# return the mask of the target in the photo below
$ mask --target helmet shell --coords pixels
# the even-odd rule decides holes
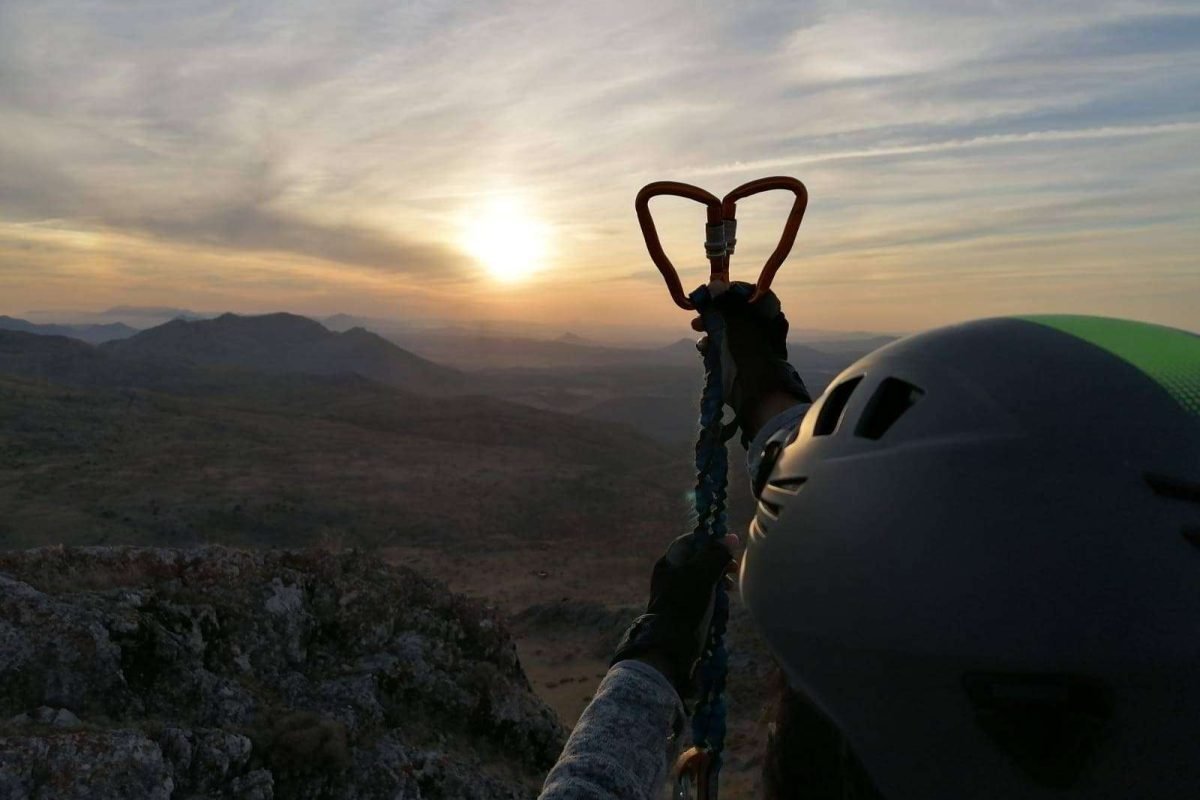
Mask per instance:
[[[969,686],[979,676],[1074,676],[1104,687],[1109,704],[1091,753],[1066,784],[1086,796],[1173,795],[1200,784],[1200,553],[1186,534],[1200,535],[1200,495],[1186,499],[1200,484],[1200,337],[1182,331],[1126,321],[1081,317],[989,319],[943,328],[891,343],[846,369],[815,404],[769,473],[742,564],[742,597],[795,688],[804,692],[838,725],[885,797],[1062,797],[1064,785],[1050,786],[989,734]]]

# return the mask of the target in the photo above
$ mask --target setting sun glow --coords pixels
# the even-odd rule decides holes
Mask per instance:
[[[547,255],[549,238],[547,226],[516,198],[501,197],[493,199],[465,220],[462,245],[467,252],[484,267],[493,279],[504,282],[515,282],[525,279],[543,267]]]

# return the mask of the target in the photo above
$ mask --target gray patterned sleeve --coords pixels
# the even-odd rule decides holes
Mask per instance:
[[[609,670],[593,699],[581,716],[543,787],[539,800],[650,800],[661,796],[678,747],[678,738],[684,722],[684,709],[675,690],[663,675],[649,665],[636,661],[621,661]]]

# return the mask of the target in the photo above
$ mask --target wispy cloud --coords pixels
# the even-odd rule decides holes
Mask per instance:
[[[81,302],[135,296],[147,302],[210,307],[289,306],[304,310],[540,316],[566,322],[600,319],[621,303],[646,319],[675,322],[646,263],[631,214],[631,196],[648,179],[710,181],[715,191],[765,172],[792,172],[809,184],[813,203],[793,259],[780,278],[786,301],[813,326],[898,328],[1023,306],[1070,305],[1187,324],[1200,304],[1200,277],[1179,271],[1200,245],[1200,15],[1190,3],[1083,0],[981,6],[949,2],[791,3],[595,3],[512,0],[452,3],[292,2],[106,5],[74,0],[10,0],[0,5],[0,284],[10,310],[50,305],[70,279]],[[493,288],[461,249],[462,229],[485,194],[520,193],[555,233],[556,265],[516,291]],[[699,279],[700,250],[692,208],[663,203],[663,233],[691,278]],[[747,203],[740,264],[752,265],[770,250],[781,200]],[[1131,287],[1104,266],[1121,253],[1140,281]],[[902,307],[884,303],[888,290],[906,298]],[[1126,308],[1113,296],[1115,285],[1131,298]]]
[[[814,154],[799,154],[744,163],[740,162],[691,169],[685,168],[684,172],[693,175],[713,175],[784,169],[840,160],[881,158],[945,152],[973,148],[1000,147],[1025,144],[1068,142],[1083,140],[1098,140],[1166,134],[1200,132],[1200,120],[1146,125],[1109,126],[1094,128],[1032,131],[1021,133],[994,134],[969,138],[927,142],[915,144],[857,149]]]

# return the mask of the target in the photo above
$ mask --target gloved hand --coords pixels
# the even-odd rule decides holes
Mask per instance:
[[[686,700],[695,693],[694,672],[706,641],[718,584],[721,580],[733,581],[729,573],[736,565],[732,551],[738,545],[738,536],[730,534],[722,540],[699,546],[691,535],[680,536],[672,542],[665,555],[656,562],[652,574],[650,599],[644,614],[638,617],[622,637],[610,664],[629,659],[642,660],[660,670],[675,687],[681,698]]]
[[[721,355],[724,401],[733,409],[748,440],[772,414],[763,414],[762,409],[767,398],[791,398],[790,404],[811,402],[811,398],[800,376],[787,360],[786,340],[789,324],[781,309],[779,298],[770,290],[753,303],[749,302],[755,287],[743,281],[730,284],[713,283],[706,287],[712,299],[712,308],[722,316],[726,327]],[[696,331],[705,331],[704,320],[698,316],[691,324]],[[707,346],[707,336],[702,341],[701,347]]]

